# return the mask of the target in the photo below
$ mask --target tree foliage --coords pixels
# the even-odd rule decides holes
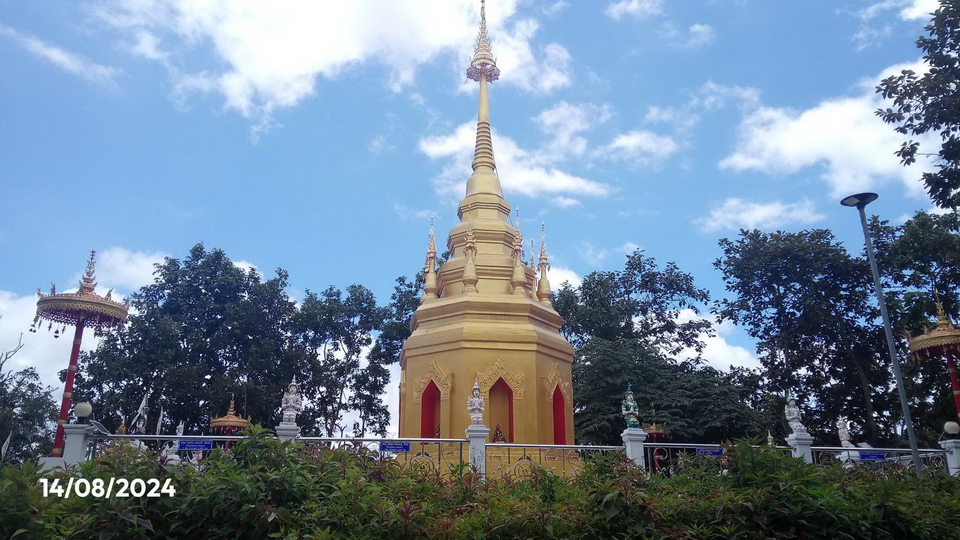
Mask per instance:
[[[876,322],[877,314],[871,301],[872,282],[866,260],[852,257],[828,230],[802,231],[798,233],[743,231],[736,240],[720,239],[723,256],[715,262],[733,296],[716,303],[717,316],[742,326],[758,343],[757,349],[763,366],[764,391],[784,397],[790,391],[798,393],[802,401],[817,406],[808,409],[808,426],[821,435],[832,431],[836,417],[845,416],[864,427],[869,442],[876,443],[881,434],[877,411],[889,411],[890,373],[884,358],[885,348],[882,329]],[[893,430],[889,422],[884,427],[884,435],[890,437]]]
[[[129,421],[149,389],[150,432],[162,407],[166,419],[162,428],[170,432],[182,420],[188,432],[207,431],[211,419],[225,414],[231,395],[235,396],[237,414],[271,426],[280,421],[279,400],[286,386],[296,375],[306,404],[301,423],[306,434],[341,434],[345,414],[355,410],[359,415],[358,429],[381,433],[390,420],[380,398],[389,375],[381,362],[368,362],[365,356],[372,341],[372,333],[381,327],[384,315],[370,291],[360,285],[349,286],[345,294],[332,286],[319,294],[308,291],[299,309],[285,291],[288,274],[279,268],[273,278],[264,281],[255,270],[238,268],[221,250],[207,250],[198,243],[184,260],[169,258],[157,266],[154,283],[131,295],[133,311],[124,330],[106,336],[98,349],[84,358],[83,378],[78,380],[78,398],[94,402],[106,427],[116,430],[122,416]]]
[[[20,342],[14,348],[7,350],[0,350],[0,446],[10,437],[10,441],[3,462],[7,463],[34,460],[51,452],[57,416],[56,404],[51,394],[53,389],[42,385],[39,375],[33,367],[28,367],[18,371],[8,370],[7,362],[23,347]]]
[[[377,304],[372,292],[360,285],[350,285],[344,298],[340,290],[330,287],[319,295],[309,291],[295,319],[294,327],[299,340],[310,352],[308,387],[310,402],[302,413],[305,425],[316,425],[328,436],[339,435],[340,421],[346,409],[360,412],[359,434],[369,429],[382,434],[389,421],[389,413],[379,399],[390,376],[382,363],[365,359],[366,352],[373,342],[372,333],[381,327],[386,314]]]
[[[699,367],[690,362],[681,362],[669,358],[640,339],[621,339],[613,342],[596,337],[577,352],[573,373],[576,439],[580,444],[621,444],[620,435],[625,426],[620,407],[628,383],[634,392],[642,423],[654,423],[666,429],[673,442],[719,442],[747,436],[759,436],[762,431],[760,416],[744,403],[745,391],[711,367]]]
[[[708,320],[698,319],[683,322],[678,319],[681,310],[688,309],[697,314],[699,305],[710,300],[707,291],[696,287],[691,275],[681,271],[674,262],[669,263],[661,270],[654,259],[638,250],[628,256],[623,271],[598,271],[585,276],[578,287],[566,283],[555,293],[553,301],[556,309],[564,319],[561,331],[574,347],[583,347],[592,337],[612,341],[623,338],[643,340],[663,348],[673,354],[687,348],[702,350],[703,344],[699,337],[709,332],[710,324]]]
[[[925,28],[928,35],[919,37],[915,43],[923,53],[923,59],[929,70],[919,75],[910,69],[882,80],[876,89],[884,98],[893,100],[893,108],[877,109],[876,114],[887,123],[896,125],[895,131],[904,135],[919,136],[930,132],[937,133],[941,140],[936,172],[924,173],[922,178],[929,194],[938,206],[955,209],[960,208],[960,97],[957,90],[960,79],[960,0],[942,0],[930,23]],[[919,143],[908,139],[896,153],[905,165],[913,164],[919,154]]]

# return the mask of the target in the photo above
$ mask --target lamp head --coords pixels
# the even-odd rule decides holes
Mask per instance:
[[[87,402],[79,402],[74,407],[74,412],[77,417],[79,423],[86,423],[87,418],[92,414],[93,408],[91,404]]]
[[[949,421],[944,424],[943,429],[948,434],[956,436],[960,431],[960,423]]]
[[[849,196],[841,200],[840,204],[844,206],[862,208],[874,201],[878,198],[878,194],[869,192],[865,192]]]

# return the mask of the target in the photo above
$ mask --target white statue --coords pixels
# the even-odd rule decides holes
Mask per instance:
[[[302,407],[302,399],[299,392],[299,384],[294,376],[286,391],[283,396],[281,405],[282,411],[282,423],[287,423],[292,424],[296,422],[296,418]]]
[[[168,465],[177,466],[181,465],[181,459],[178,452],[178,441],[171,441],[163,450],[161,457],[161,464]]]
[[[171,441],[163,448],[161,458],[161,463],[167,465],[180,466],[182,462],[179,452],[179,438]],[[176,434],[179,437],[184,435],[184,422],[182,421],[177,425]]]
[[[841,417],[837,421],[836,426],[838,431],[838,435],[841,443],[841,446],[850,448],[854,447],[851,441],[849,430],[849,424],[847,420]]]
[[[470,416],[472,426],[473,425],[483,425],[483,413],[485,406],[484,402],[482,398],[478,381],[475,378],[475,383],[473,387],[471,395],[468,399],[467,404],[467,409]]]
[[[792,433],[797,434],[807,434],[807,430],[801,421],[801,416],[799,407],[796,404],[796,400],[793,395],[789,395],[787,403],[784,410],[787,421]]]

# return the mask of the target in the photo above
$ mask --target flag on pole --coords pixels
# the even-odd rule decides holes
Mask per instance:
[[[156,436],[161,434],[161,426],[163,419],[164,411],[162,405],[160,411],[158,418],[157,424],[155,432]]]
[[[0,462],[4,461],[6,454],[8,450],[12,435],[13,431],[12,429],[8,435],[8,436],[0,449]]]

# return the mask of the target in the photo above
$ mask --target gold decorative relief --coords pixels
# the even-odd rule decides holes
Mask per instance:
[[[562,394],[566,403],[571,403],[571,383],[563,380],[555,363],[549,375],[545,377],[545,391],[547,402],[552,400],[555,388],[559,385]]]
[[[503,359],[498,357],[493,366],[484,373],[477,372],[476,375],[481,387],[485,392],[489,392],[493,385],[502,377],[512,390],[515,399],[524,397],[523,373],[516,373],[509,369]]]
[[[429,369],[417,382],[413,389],[414,393],[414,401],[420,401],[424,391],[429,384],[431,380],[435,383],[440,391],[442,398],[449,396],[451,385],[451,377],[444,374],[435,360],[433,360],[432,365]]]

